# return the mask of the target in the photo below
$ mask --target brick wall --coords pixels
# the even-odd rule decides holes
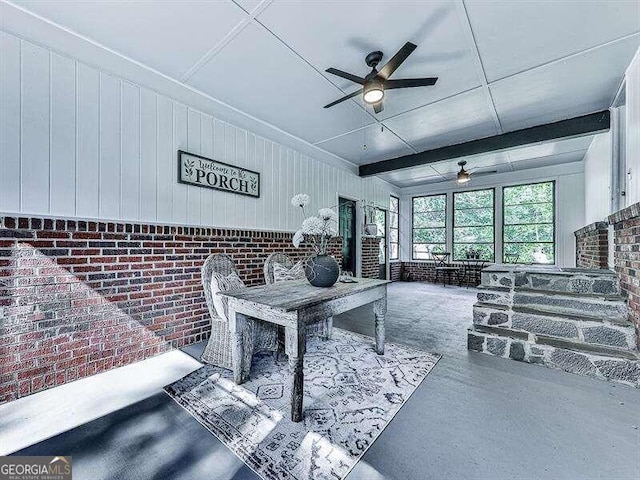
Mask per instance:
[[[394,262],[390,262],[390,280],[393,281],[401,281],[402,279],[402,262],[398,261]]]
[[[608,225],[604,222],[597,222],[582,228],[574,233],[576,241],[576,267],[581,268],[604,269],[608,268]]]
[[[403,262],[403,270],[406,278],[411,281],[426,281],[433,282],[435,278],[434,262]]]
[[[435,263],[434,261],[411,261],[409,262],[402,262],[402,266],[403,276],[410,281],[435,282],[436,278]],[[461,262],[451,262],[450,265],[459,267],[462,285],[466,286],[467,277],[463,274],[464,270],[464,264]],[[451,280],[449,283],[449,278],[447,274],[445,274],[446,283],[457,284],[458,280],[455,274],[451,274]],[[438,279],[438,284],[442,284],[443,280],[442,273]],[[469,279],[469,286],[473,285],[474,281],[473,279]],[[488,266],[489,264],[484,265]]]
[[[610,224],[614,225],[614,257],[615,269],[620,279],[621,289],[628,297],[630,321],[634,323],[636,327],[638,343],[640,349],[640,202],[612,215],[608,219]]]
[[[380,269],[379,262],[379,245],[380,237],[362,236],[362,277],[367,278],[379,278]]]
[[[286,252],[296,259],[303,258],[310,249],[296,249],[291,246],[291,233],[95,222],[55,219],[0,217],[0,403],[156,355],[173,347],[179,347],[206,339],[209,333],[209,320],[200,279],[200,267],[209,254],[222,252],[231,255],[236,262],[241,276],[249,286],[263,283],[262,266],[268,254],[274,251]],[[340,245],[338,239],[331,250],[340,262]]]

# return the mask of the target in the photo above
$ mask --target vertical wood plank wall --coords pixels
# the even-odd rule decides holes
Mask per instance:
[[[291,231],[298,228],[300,217],[290,206],[289,199],[294,193],[305,192],[312,196],[312,210],[336,204],[338,193],[368,200],[387,208],[391,186],[377,178],[360,178],[349,171],[325,164],[288,147],[258,136],[145,88],[0,31],[0,208],[0,212],[15,214],[34,214],[86,218]],[[261,196],[257,199],[177,183],[177,149],[181,149],[261,172]]]
[[[640,47],[626,72],[626,130],[627,134],[626,141],[626,169],[631,171],[631,175],[627,179],[626,207],[640,202]]]

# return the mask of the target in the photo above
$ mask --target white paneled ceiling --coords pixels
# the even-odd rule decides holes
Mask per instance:
[[[79,34],[172,77],[179,78],[216,44],[241,22],[245,21],[246,14],[232,2],[172,1],[153,2],[145,1],[28,0],[16,3]],[[214,20],[216,28],[211,28]]]
[[[487,174],[508,172],[581,161],[593,140],[593,134],[579,137],[539,143],[497,152],[493,152],[438,162],[433,164],[388,172],[379,175],[384,179],[401,187],[407,187],[422,184],[430,184],[448,182],[453,182],[460,167],[457,163],[463,160],[467,162],[465,168],[471,172],[472,177]]]
[[[491,82],[606,43],[638,32],[640,3],[635,0],[570,1],[518,0],[464,0],[487,77]]]
[[[416,151],[423,151],[453,144],[461,143],[467,140],[491,136],[500,133],[493,119],[490,106],[487,100],[485,92],[482,88],[478,88],[408,112],[385,121],[384,124],[401,138],[410,144]]]
[[[594,112],[609,107],[631,58],[640,43],[640,2],[634,0],[556,1],[472,0],[415,1],[308,0],[126,1],[14,0],[15,4],[302,139],[356,164],[368,163]],[[384,52],[383,64],[408,40],[419,46],[391,78],[439,76],[436,86],[387,91],[384,111],[377,115],[357,97],[327,110],[322,106],[357,89],[357,85],[324,72],[330,66],[363,76],[369,71],[363,60],[368,52],[379,49]],[[574,161],[583,147],[568,151],[556,151],[545,155],[532,151],[533,157],[514,159],[514,151],[474,159],[486,169],[519,169],[552,163]],[[441,180],[457,161],[381,175],[399,186]]]
[[[344,102],[333,109],[316,108],[327,99],[340,96],[342,92],[322,78],[307,64],[264,29],[251,23],[237,35],[228,46],[224,48],[190,78],[187,82],[202,91],[308,141],[314,143],[356,129],[375,121],[353,102]]]
[[[379,124],[374,124],[366,128],[357,130],[350,133],[327,140],[318,144],[320,147],[330,151],[354,163],[360,165],[377,161],[381,155],[387,158],[394,158],[416,152],[411,148],[394,133],[390,130]],[[354,149],[354,145],[358,145],[359,148]]]
[[[609,108],[620,83],[621,77],[638,47],[638,40],[635,36],[624,39],[584,53],[580,55],[574,56],[500,80],[490,85],[496,109],[504,130],[510,131],[559,120]]]
[[[414,77],[439,76],[438,83],[433,87],[389,91],[384,111],[376,117],[383,119],[481,85],[464,33],[464,28],[454,3],[449,1],[437,1],[404,3],[379,1],[371,4],[371,8],[363,8],[363,3],[354,1],[336,2],[325,1],[307,2],[276,1],[258,16],[258,21],[288,44],[295,51],[319,70],[330,81],[349,93],[358,89],[356,84],[324,72],[326,68],[331,66],[363,77],[372,70],[363,61],[368,52],[382,49],[385,54],[382,64],[409,40],[420,46],[395,73],[394,77]],[[362,100],[357,98],[357,102],[364,107]]]

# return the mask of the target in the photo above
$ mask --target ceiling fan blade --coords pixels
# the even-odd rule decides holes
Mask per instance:
[[[482,171],[471,174],[475,177],[481,176],[490,175],[498,173],[498,170],[488,170],[486,171]]]
[[[333,106],[347,100],[360,94],[362,94],[363,89],[360,89],[356,91],[324,106],[325,109]]]
[[[373,107],[374,111],[376,114],[382,112],[384,109],[383,105],[383,101],[382,100],[378,102],[373,104]]]
[[[365,79],[349,73],[333,68],[327,68],[326,72],[346,79],[364,86],[365,80]]]
[[[378,75],[384,79],[387,80],[391,75],[407,58],[418,46],[408,41],[383,67],[379,70]]]
[[[483,171],[475,173],[469,170],[468,169],[468,173],[470,173],[471,179],[478,177],[482,177],[486,175],[492,175],[498,173],[498,170]],[[449,173],[442,175],[443,179],[436,182],[430,182],[433,183],[440,183],[444,182],[455,181],[457,177],[457,172],[455,173]]]
[[[385,81],[384,86],[385,90],[394,89],[416,87],[426,86],[430,86],[435,85],[438,79],[437,77],[433,77],[429,78],[425,78],[403,79],[389,80]]]

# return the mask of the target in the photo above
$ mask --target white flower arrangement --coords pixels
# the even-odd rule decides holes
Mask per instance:
[[[295,207],[299,207],[304,209],[308,204],[310,200],[310,199],[309,195],[305,194],[297,194],[293,196],[291,200],[291,204]]]
[[[302,225],[301,231],[303,235],[309,235],[307,236],[316,235],[322,235],[325,230],[325,222],[318,217],[312,216],[303,220]]]
[[[318,255],[327,255],[329,241],[333,236],[337,235],[337,230],[338,214],[331,208],[321,208],[316,216],[306,216],[305,207],[309,204],[310,198],[308,194],[297,194],[291,198],[291,204],[295,207],[301,208],[304,218],[300,229],[294,234],[292,242],[295,247],[299,248],[303,241],[307,240],[311,243],[315,253]]]

